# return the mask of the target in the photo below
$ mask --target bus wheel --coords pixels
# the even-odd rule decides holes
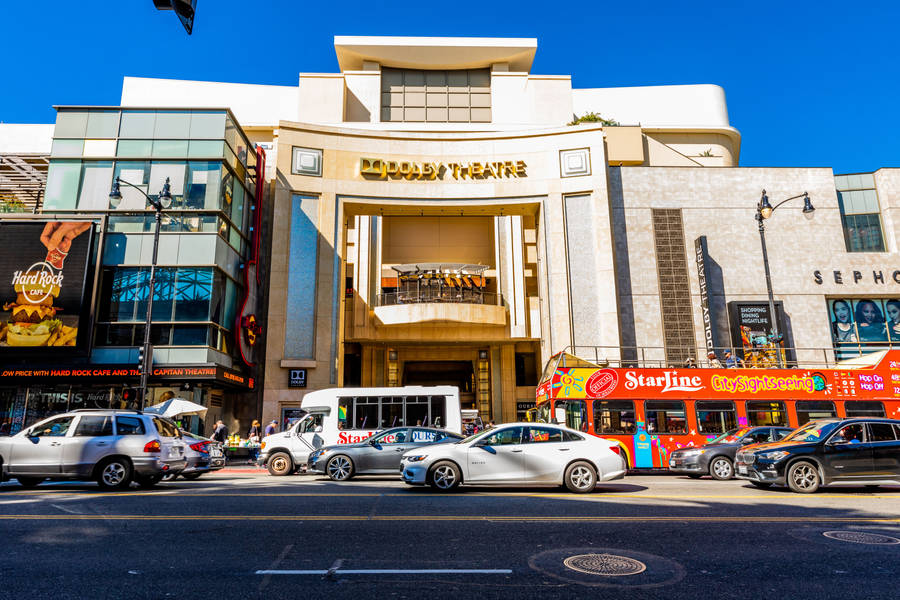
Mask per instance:
[[[326,471],[329,477],[334,481],[344,481],[350,479],[354,472],[354,466],[352,460],[348,457],[344,455],[338,455],[331,458],[328,462],[326,467]]]
[[[565,470],[564,481],[566,486],[571,492],[578,493],[587,493],[592,492],[597,482],[597,474],[593,467],[585,461],[580,461],[572,464]]]
[[[291,474],[294,469],[290,455],[283,452],[279,452],[272,455],[267,462],[267,468],[270,475],[279,476],[283,476]]]
[[[732,462],[726,457],[717,457],[711,462],[709,470],[710,474],[714,479],[721,480],[731,480],[734,474],[734,470]]]
[[[457,466],[451,462],[445,461],[436,464],[432,469],[430,479],[432,487],[441,491],[449,491],[458,487],[461,479],[461,474]]]

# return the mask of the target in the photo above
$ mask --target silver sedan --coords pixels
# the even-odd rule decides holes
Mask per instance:
[[[590,493],[598,482],[623,478],[626,469],[624,460],[613,448],[618,446],[613,442],[561,426],[530,423],[512,423],[477,434],[455,444],[447,444],[410,451],[404,454],[401,461],[401,470],[404,482],[414,485],[430,485],[439,490],[448,491],[462,484],[515,486],[528,485],[565,485],[572,493]]]
[[[462,435],[439,429],[422,427],[396,427],[376,434],[362,442],[354,444],[343,444],[324,447],[311,453],[308,458],[308,469],[312,472],[327,474],[333,481],[343,481],[359,474],[396,474],[402,454],[406,451],[432,445],[462,440]]]

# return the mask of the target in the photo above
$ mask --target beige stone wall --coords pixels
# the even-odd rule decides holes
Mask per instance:
[[[900,267],[900,258],[896,251],[896,207],[900,202],[898,170],[880,170],[876,177],[889,253],[847,253],[831,169],[820,168],[729,168],[709,169],[654,167],[623,167],[612,177],[611,196],[618,225],[616,250],[624,303],[634,306],[635,337],[639,346],[662,346],[659,297],[650,213],[651,208],[681,208],[683,217],[689,276],[694,307],[695,343],[703,339],[696,265],[693,250],[694,238],[707,235],[710,258],[721,267],[726,301],[766,301],[767,297],[758,226],[754,216],[762,189],[766,189],[772,204],[806,191],[817,210],[811,222],[802,216],[802,198],[780,207],[765,224],[774,297],[783,302],[797,348],[816,348],[800,355],[822,360],[831,343],[826,297],[900,297],[900,284],[891,280],[891,273]],[[884,284],[874,281],[872,271],[884,272]],[[836,283],[831,272],[841,270],[843,283]],[[823,284],[817,284],[813,275],[817,269],[823,274]],[[852,274],[856,270],[863,274],[862,280],[854,284]]]

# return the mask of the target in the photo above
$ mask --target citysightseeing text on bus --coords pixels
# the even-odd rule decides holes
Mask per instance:
[[[712,390],[731,393],[747,393],[756,394],[761,392],[782,391],[804,391],[811,394],[815,391],[815,382],[812,377],[804,376],[779,377],[769,376],[749,376],[743,375],[737,376],[713,375],[710,381]]]

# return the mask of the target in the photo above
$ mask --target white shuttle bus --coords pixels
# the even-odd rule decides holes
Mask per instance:
[[[304,395],[300,408],[308,412],[286,431],[267,436],[262,441],[259,462],[266,465],[271,475],[288,475],[304,467],[310,453],[323,446],[359,443],[381,430],[403,426],[422,426],[439,428],[459,433],[462,427],[458,388],[454,386],[438,386],[432,387],[408,386],[376,388],[332,388],[314,391]]]

